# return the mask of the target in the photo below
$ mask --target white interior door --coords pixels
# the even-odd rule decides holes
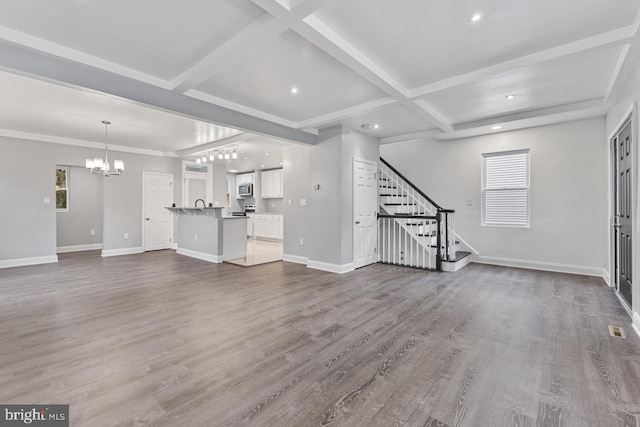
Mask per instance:
[[[353,172],[354,176],[353,183],[354,187],[353,194],[354,207],[353,205],[354,235],[353,243],[354,251],[354,263],[356,268],[371,264],[376,262],[377,220],[377,178],[376,180],[377,166],[375,163],[354,159]]]
[[[143,196],[144,200],[143,215],[144,231],[144,251],[166,249],[170,248],[173,230],[171,214],[165,207],[171,206],[173,198],[173,175],[169,174],[151,173],[144,172],[143,175]]]

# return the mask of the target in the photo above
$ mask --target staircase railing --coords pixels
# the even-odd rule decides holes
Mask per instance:
[[[382,210],[379,215],[379,262],[403,265],[422,268],[441,270],[441,261],[455,259],[455,211],[443,208],[386,161],[380,157],[379,172],[379,179],[381,202]]]

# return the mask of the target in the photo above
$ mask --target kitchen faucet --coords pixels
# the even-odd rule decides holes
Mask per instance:
[[[195,202],[195,207],[198,207],[197,204],[199,201],[202,201],[203,205],[203,207],[206,207],[206,204],[204,200],[202,199],[197,199]]]

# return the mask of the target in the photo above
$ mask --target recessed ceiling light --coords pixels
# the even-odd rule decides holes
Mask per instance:
[[[265,155],[268,156],[271,154],[268,152],[266,152]]]
[[[514,94],[508,94],[510,95],[506,95],[505,98],[508,100],[512,100],[517,96]]]
[[[472,23],[475,23],[479,21],[484,17],[484,13],[482,12],[476,12],[468,18],[468,21]]]
[[[374,126],[374,129],[379,129],[379,124],[374,124],[373,128]]]
[[[500,125],[494,125],[496,126],[492,126],[491,129],[492,130],[498,130],[502,128],[502,126]]]
[[[230,169],[229,172],[234,173],[238,172],[237,171],[236,169]]]
[[[297,94],[298,92],[298,88],[296,87],[292,87],[290,90],[292,94]]]
[[[245,155],[244,160],[248,160],[248,156],[247,158]]]
[[[283,163],[281,162],[278,164],[283,165]]]

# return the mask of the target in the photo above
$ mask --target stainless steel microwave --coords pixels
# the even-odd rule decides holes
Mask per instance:
[[[238,195],[241,196],[252,196],[253,194],[253,184],[249,183],[243,183],[238,186]]]

